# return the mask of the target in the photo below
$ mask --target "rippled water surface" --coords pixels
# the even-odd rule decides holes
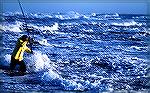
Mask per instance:
[[[57,90],[57,92],[64,92],[69,93],[74,92],[83,91],[88,93],[93,92],[97,93],[105,91],[110,92],[118,91],[127,92],[135,92],[139,91],[148,93],[150,88],[150,46],[150,26],[149,28],[150,17],[146,15],[104,14],[81,14],[74,12],[67,13],[42,14],[27,14],[27,21],[28,25],[32,30],[29,34],[35,40],[33,47],[34,54],[25,54],[24,60],[27,66],[27,70],[30,74],[24,76],[20,76],[10,77],[3,72],[9,67],[10,60],[10,56],[12,52],[16,42],[18,38],[24,34],[28,34],[25,30],[24,32],[23,20],[23,16],[19,13],[5,13],[1,14],[1,18],[2,22],[0,30],[1,35],[0,44],[1,49],[0,50],[0,91],[40,91],[53,92]]]

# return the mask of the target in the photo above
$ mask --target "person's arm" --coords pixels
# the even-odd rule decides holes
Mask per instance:
[[[32,53],[31,49],[26,46],[26,52],[28,53]]]
[[[25,43],[25,50],[27,53],[31,53],[33,51],[31,49],[26,46],[28,42],[28,41],[23,42]]]

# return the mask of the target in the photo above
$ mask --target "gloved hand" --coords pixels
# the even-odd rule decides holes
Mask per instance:
[[[31,54],[34,54],[33,50],[31,50]]]
[[[33,38],[29,37],[29,43],[32,44],[33,44],[34,41]]]

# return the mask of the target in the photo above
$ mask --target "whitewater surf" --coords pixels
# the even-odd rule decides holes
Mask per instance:
[[[0,57],[0,91],[3,92],[5,91],[10,92],[36,92],[40,91],[44,92],[50,92],[54,91],[63,92],[71,91],[74,92],[78,91],[99,93],[100,92],[114,92],[118,91],[125,92],[148,92],[150,87],[149,79],[149,52],[150,54],[149,47],[150,32],[148,31],[149,27],[147,24],[147,20],[150,20],[150,17],[146,15],[138,15],[110,14],[100,14],[96,13],[86,14],[80,14],[76,12],[63,13],[47,14],[39,13],[41,14],[26,14],[28,19],[27,24],[35,29],[35,32],[31,33],[31,34],[37,42],[36,44],[33,44],[34,55],[25,54],[24,60],[27,66],[27,72],[32,73],[22,76],[10,77],[3,73],[4,67],[9,68],[10,60],[12,51],[17,40],[21,35],[28,34],[20,29],[24,22],[22,19],[22,14],[18,12],[14,13],[7,12],[9,13],[1,13],[2,17],[2,24],[0,24],[0,34],[1,40]]]

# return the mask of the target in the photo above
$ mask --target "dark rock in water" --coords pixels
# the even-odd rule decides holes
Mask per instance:
[[[1,66],[0,64],[0,69],[7,70],[11,69],[10,68],[9,66]]]
[[[8,75],[11,77],[16,76],[23,76],[27,74],[28,73],[23,73],[17,72],[9,73],[8,71]]]
[[[114,69],[111,63],[108,59],[99,59],[101,60],[95,59],[97,60],[92,60],[91,64],[92,62],[92,64],[102,68],[104,69],[113,70]]]

